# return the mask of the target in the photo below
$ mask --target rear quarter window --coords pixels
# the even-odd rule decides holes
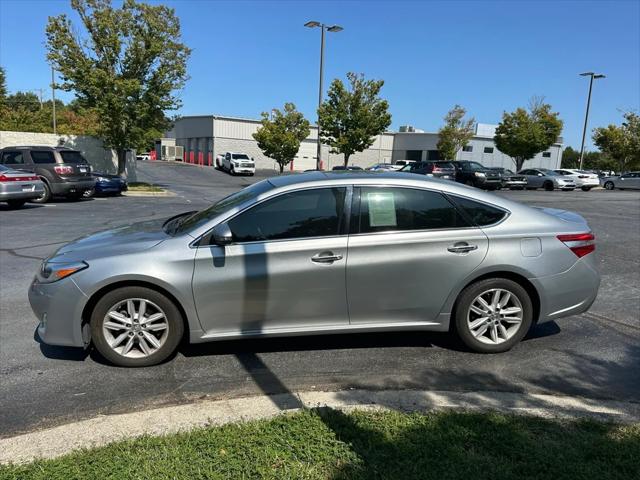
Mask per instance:
[[[33,163],[38,164],[56,164],[54,153],[51,151],[31,151],[30,153]]]
[[[486,226],[496,224],[505,218],[509,214],[505,210],[480,202],[466,198],[454,196],[450,196],[450,198],[455,204],[471,222],[477,226]]]

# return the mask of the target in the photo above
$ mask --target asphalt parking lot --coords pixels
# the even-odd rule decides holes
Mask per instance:
[[[511,351],[500,355],[480,355],[466,352],[445,334],[388,333],[220,342],[195,346],[184,346],[173,360],[155,367],[133,370],[107,366],[91,351],[40,345],[34,336],[36,321],[27,301],[27,288],[41,260],[65,243],[94,231],[141,220],[165,217],[204,206],[267,175],[267,171],[252,177],[233,177],[209,168],[139,161],[139,180],[163,184],[177,195],[160,198],[125,197],[88,199],[78,202],[56,201],[45,206],[33,205],[12,212],[0,204],[0,437],[99,414],[134,411],[157,405],[188,402],[202,397],[221,398],[257,393],[282,393],[300,390],[361,388],[368,389],[397,388],[467,391],[506,391],[576,395],[585,397],[640,401],[640,192],[595,190],[590,192],[512,192],[498,193],[529,204],[577,211],[587,219],[595,233],[603,281],[599,295],[590,312],[537,327],[526,340]]]

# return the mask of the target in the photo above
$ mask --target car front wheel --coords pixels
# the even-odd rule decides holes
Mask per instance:
[[[604,188],[608,190],[612,190],[616,187],[614,187],[614,183],[610,181],[606,181],[604,185]]]
[[[181,315],[175,304],[165,296],[154,290],[143,287],[124,287],[109,292],[98,301],[93,311],[90,322],[93,343],[100,354],[111,363],[125,367],[139,367],[155,365],[163,361],[175,351],[183,335],[184,329]]]
[[[584,186],[580,188],[584,191],[590,191],[592,187]]]
[[[500,278],[481,280],[469,286],[462,291],[456,305],[454,324],[455,331],[464,344],[472,350],[481,353],[497,353],[509,350],[525,336],[532,324],[533,310],[531,299],[525,289],[519,284],[511,280]]]

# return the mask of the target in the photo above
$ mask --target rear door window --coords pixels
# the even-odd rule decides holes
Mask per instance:
[[[462,216],[445,196],[440,193],[426,190],[395,187],[361,187],[360,192],[360,205],[359,212],[353,216],[356,223],[353,227],[354,233],[374,233],[392,231],[409,231],[435,229],[463,228],[471,226]]]
[[[33,150],[30,152],[33,163],[38,164],[55,164],[56,162],[54,154],[52,151],[43,151]]]
[[[23,153],[20,151],[4,151],[2,155],[1,163],[5,165],[24,165],[24,160]]]
[[[86,159],[82,155],[79,151],[59,151],[64,163],[83,164],[87,163]]]
[[[466,198],[452,195],[448,196],[471,222],[477,226],[487,226],[497,223],[507,216],[508,212],[502,209],[480,202]]]

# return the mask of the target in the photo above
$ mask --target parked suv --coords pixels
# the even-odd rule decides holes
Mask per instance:
[[[477,162],[471,161],[456,161],[451,163],[455,166],[455,180],[460,183],[479,188],[490,190],[501,188],[502,184],[502,177],[500,173],[489,169]]]
[[[12,169],[35,173],[43,183],[44,191],[42,195],[32,201],[38,203],[45,203],[56,195],[64,196],[75,199],[81,198],[86,191],[94,188],[95,181],[91,174],[89,164],[80,151],[75,150],[64,147],[34,146],[17,146],[15,147],[6,147],[0,150],[0,163]]]
[[[451,162],[437,161],[427,161],[423,162],[414,162],[406,165],[399,171],[424,175],[446,179],[451,179],[452,181],[455,177],[455,168]]]

